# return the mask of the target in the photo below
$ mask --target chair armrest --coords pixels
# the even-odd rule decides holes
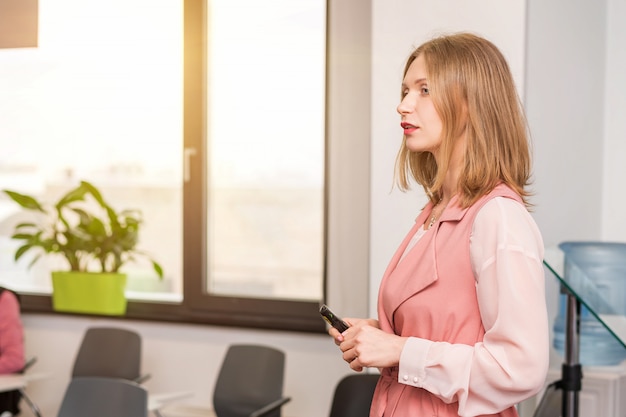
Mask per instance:
[[[151,378],[151,374],[148,373],[148,374],[141,375],[133,381],[136,382],[137,384],[141,384],[147,380]]]
[[[265,415],[272,411],[273,411],[290,401],[292,399],[289,397],[284,397],[272,402],[257,410],[251,413],[249,417],[260,417]]]
[[[148,399],[148,411],[155,411],[165,406],[170,403],[187,398],[192,397],[194,394],[191,392],[184,392],[173,392],[157,394],[149,394]]]

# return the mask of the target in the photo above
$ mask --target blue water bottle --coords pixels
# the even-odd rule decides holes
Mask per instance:
[[[566,280],[573,279],[588,279],[597,290],[597,294],[610,306],[615,314],[626,315],[626,243],[606,242],[563,242],[559,246],[564,253],[565,268],[564,273]],[[588,366],[610,366],[619,364],[626,359],[626,349],[583,304],[580,316],[580,364]],[[553,326],[554,333],[553,346],[560,354],[564,356],[566,317],[566,294],[561,294],[559,300],[559,310]],[[585,274],[581,277],[574,277],[573,274]]]

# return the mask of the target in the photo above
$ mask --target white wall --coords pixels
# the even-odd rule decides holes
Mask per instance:
[[[606,2],[589,0],[572,3],[566,0],[543,1],[528,0],[528,52],[526,65],[527,95],[526,107],[535,149],[535,216],[547,245],[555,245],[563,240],[601,239],[601,228],[603,167],[604,103]]]
[[[394,157],[401,138],[396,111],[403,62],[412,48],[436,32],[463,29],[475,31],[492,39],[506,54],[527,103],[536,146],[536,218],[549,245],[567,238],[611,238],[626,240],[626,220],[621,214],[624,198],[622,180],[626,175],[624,146],[626,95],[626,53],[624,48],[626,8],[621,0],[607,0],[609,40],[604,47],[604,4],[589,0],[577,13],[565,0],[546,3],[539,0],[529,0],[529,61],[525,62],[526,22],[526,1],[476,1],[471,4],[462,0],[429,1],[403,0],[396,1],[372,0],[372,59],[371,160],[370,311],[374,315],[378,284],[389,258],[425,200],[420,190],[405,194],[391,190]],[[285,408],[284,416],[317,417],[328,414],[334,384],[349,370],[341,360],[333,343],[324,335],[234,329],[205,326],[24,314],[27,352],[40,358],[33,371],[50,372],[53,377],[31,384],[28,389],[47,417],[54,416],[67,383],[74,356],[86,326],[112,324],[132,327],[141,333],[144,343],[144,370],[153,374],[147,385],[152,392],[190,390],[196,394],[188,403],[209,406],[214,379],[227,345],[236,342],[255,342],[281,346],[287,354],[286,391],[294,399]],[[602,95],[605,70],[608,82],[606,98]],[[576,48],[559,48],[560,40]]]
[[[626,242],[626,217],[623,209],[626,203],[626,116],[626,27],[623,23],[626,16],[626,3],[622,0],[607,0],[607,11],[606,76],[605,93],[605,146],[603,155],[604,169],[602,211],[602,238],[607,240]]]

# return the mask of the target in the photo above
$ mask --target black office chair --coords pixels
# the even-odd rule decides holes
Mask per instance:
[[[339,381],[335,389],[329,417],[365,417],[369,416],[374,390],[379,379],[380,375],[376,374],[361,373],[357,374],[351,374],[344,377]]]
[[[87,329],[85,333],[75,360],[72,372],[72,378],[79,377],[94,376],[126,379],[140,384],[151,376],[147,374],[141,374],[141,336],[136,332],[125,328],[107,327],[93,327]]]
[[[281,417],[281,407],[291,399],[283,395],[285,360],[284,352],[274,348],[260,345],[231,345],[228,349],[217,378],[213,396],[213,403],[215,414],[219,417]]]
[[[148,417],[148,393],[143,387],[136,383],[125,379],[100,377],[75,377],[70,382],[66,391],[57,417]]]

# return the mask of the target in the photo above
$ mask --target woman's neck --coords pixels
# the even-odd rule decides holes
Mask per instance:
[[[457,142],[451,156],[441,192],[441,201],[445,206],[458,191],[458,185],[462,170],[466,144],[466,137],[464,133],[457,141]]]

